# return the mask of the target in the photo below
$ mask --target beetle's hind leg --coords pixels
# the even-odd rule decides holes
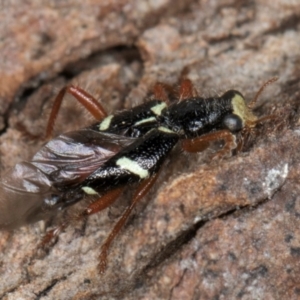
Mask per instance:
[[[105,272],[107,264],[107,261],[108,251],[111,244],[126,222],[132,211],[136,205],[149,191],[157,179],[158,175],[158,173],[155,174],[141,183],[135,192],[131,203],[124,212],[112,230],[107,238],[101,248],[101,252],[99,258],[99,271],[101,274]]]
[[[124,188],[119,188],[110,191],[105,194],[101,197],[94,201],[90,204],[80,213],[76,215],[75,220],[80,220],[90,215],[98,212],[110,206],[120,195],[123,192]],[[70,223],[65,222],[63,223],[48,231],[47,231],[40,244],[40,247],[45,249],[50,247],[54,244],[57,239],[59,235],[69,224]]]
[[[54,101],[53,105],[48,122],[46,132],[46,140],[50,139],[52,135],[53,131],[54,124],[56,119],[63,100],[66,93],[70,94],[81,104],[99,121],[106,117],[107,113],[101,104],[90,94],[84,90],[78,87],[73,86],[72,84],[61,89]]]
[[[100,273],[104,273],[106,268],[108,251],[111,244],[126,222],[132,211],[136,205],[149,191],[155,182],[159,174],[157,173],[145,180],[139,185],[134,195],[131,203],[124,212],[114,227],[105,241],[101,248],[101,252],[99,258],[99,269]],[[121,187],[110,191],[97,200],[93,202],[82,212],[78,215],[78,219],[89,216],[102,210],[110,206],[120,195],[123,191],[125,187]],[[50,235],[53,235],[55,229],[50,231]]]
[[[70,86],[63,87],[57,95],[54,101],[49,118],[46,129],[46,134],[44,137],[39,135],[34,135],[29,132],[22,123],[17,123],[16,127],[20,131],[27,137],[31,140],[35,141],[41,139],[46,141],[51,139],[56,118],[57,118],[62,102],[66,93],[70,94],[91,113],[96,119],[96,120],[100,121],[106,117],[107,113],[101,104],[90,94],[84,90],[78,87],[72,85],[68,85]]]
[[[65,228],[67,225],[66,223],[62,223],[54,228],[46,232],[46,233],[42,239],[42,240],[38,248],[43,248],[41,249],[50,248],[56,242],[59,235]]]
[[[124,190],[124,186],[120,188],[114,189],[108,192],[98,199],[90,204],[89,204],[87,208],[83,210],[84,211],[79,214],[79,218],[86,217],[90,215],[94,214],[108,207],[113,204]]]

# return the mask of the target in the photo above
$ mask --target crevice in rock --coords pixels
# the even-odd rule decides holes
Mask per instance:
[[[85,71],[91,70],[100,66],[108,64],[114,61],[123,61],[127,64],[129,64],[135,60],[142,61],[142,59],[138,50],[136,47],[128,47],[121,45],[93,53],[87,57],[83,59],[67,64],[62,71],[57,74],[54,78],[43,79],[41,74],[39,74],[33,78],[23,85],[17,93],[14,100],[11,105],[8,111],[15,109],[19,111],[24,107],[28,98],[38,89],[43,85],[47,83],[50,83],[56,78],[62,78],[66,81],[70,81],[81,73]]]
[[[36,296],[35,300],[38,300],[42,298],[43,297],[47,296],[47,295],[56,285],[62,281],[66,280],[72,273],[70,273],[66,276],[64,276],[60,278],[54,279],[51,281],[49,285],[39,292]]]

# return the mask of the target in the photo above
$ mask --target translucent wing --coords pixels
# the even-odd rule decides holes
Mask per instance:
[[[29,223],[46,218],[50,215],[54,214],[58,207],[55,202],[56,196],[62,191],[71,188],[79,183],[111,157],[117,153],[126,146],[131,144],[135,139],[122,136],[102,133],[89,129],[82,129],[77,131],[72,132],[61,135],[50,141],[36,153],[30,162],[22,162],[18,164],[3,177],[0,183],[0,228],[14,228],[23,224]]]
[[[70,185],[79,183],[111,157],[121,150],[121,149],[135,141],[136,139],[113,134],[97,132],[91,129],[82,129],[77,131],[66,133],[50,141],[33,157],[32,162],[35,166],[48,176],[54,186],[61,189],[68,188]]]

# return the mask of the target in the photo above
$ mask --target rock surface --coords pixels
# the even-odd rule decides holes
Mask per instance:
[[[124,299],[300,299],[300,209],[299,186],[300,144],[299,118],[300,6],[297,1],[267,0],[254,2],[233,0],[211,1],[133,1],[86,1],[84,5],[75,0],[49,1],[47,5],[33,0],[20,3],[1,1],[0,48],[1,59],[0,106],[2,136],[0,147],[3,172],[22,159],[29,159],[43,144],[39,141],[33,141],[27,137],[43,134],[52,99],[63,85],[70,83],[77,84],[99,98],[109,112],[141,103],[155,82],[160,81],[177,86],[182,77],[190,78],[202,96],[215,95],[231,88],[241,91],[250,102],[262,83],[278,75],[279,80],[267,88],[259,98],[255,111],[258,116],[273,114],[276,118],[259,126],[254,137],[245,146],[243,151],[227,159],[211,161],[207,159],[209,150],[202,154],[182,155],[178,150],[174,152],[158,183],[138,207],[127,225],[111,247],[106,274],[100,276],[97,270],[100,247],[126,203],[126,196],[114,207],[89,218],[86,225],[76,224],[67,228],[50,251],[38,257],[36,249],[42,237],[39,223],[10,232],[0,232],[0,299]],[[82,127],[93,120],[68,96],[56,123],[55,134]]]

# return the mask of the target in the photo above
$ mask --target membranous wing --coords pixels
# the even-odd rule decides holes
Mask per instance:
[[[47,218],[48,216],[53,215],[59,206],[56,205],[55,201],[60,192],[78,184],[110,158],[124,148],[132,143],[135,139],[113,134],[97,132],[91,129],[82,129],[80,130],[63,134],[45,144],[34,156],[31,161],[18,163],[15,167],[3,176],[0,183],[0,228],[14,228],[24,224]]]
[[[97,169],[106,161],[125,147],[131,144],[136,139],[114,134],[97,132],[91,129],[82,129],[77,131],[66,133],[50,141],[39,151],[34,156],[31,163],[44,173],[51,181],[52,185],[59,189],[63,190],[74,184],[76,185],[85,179],[86,177]]]

